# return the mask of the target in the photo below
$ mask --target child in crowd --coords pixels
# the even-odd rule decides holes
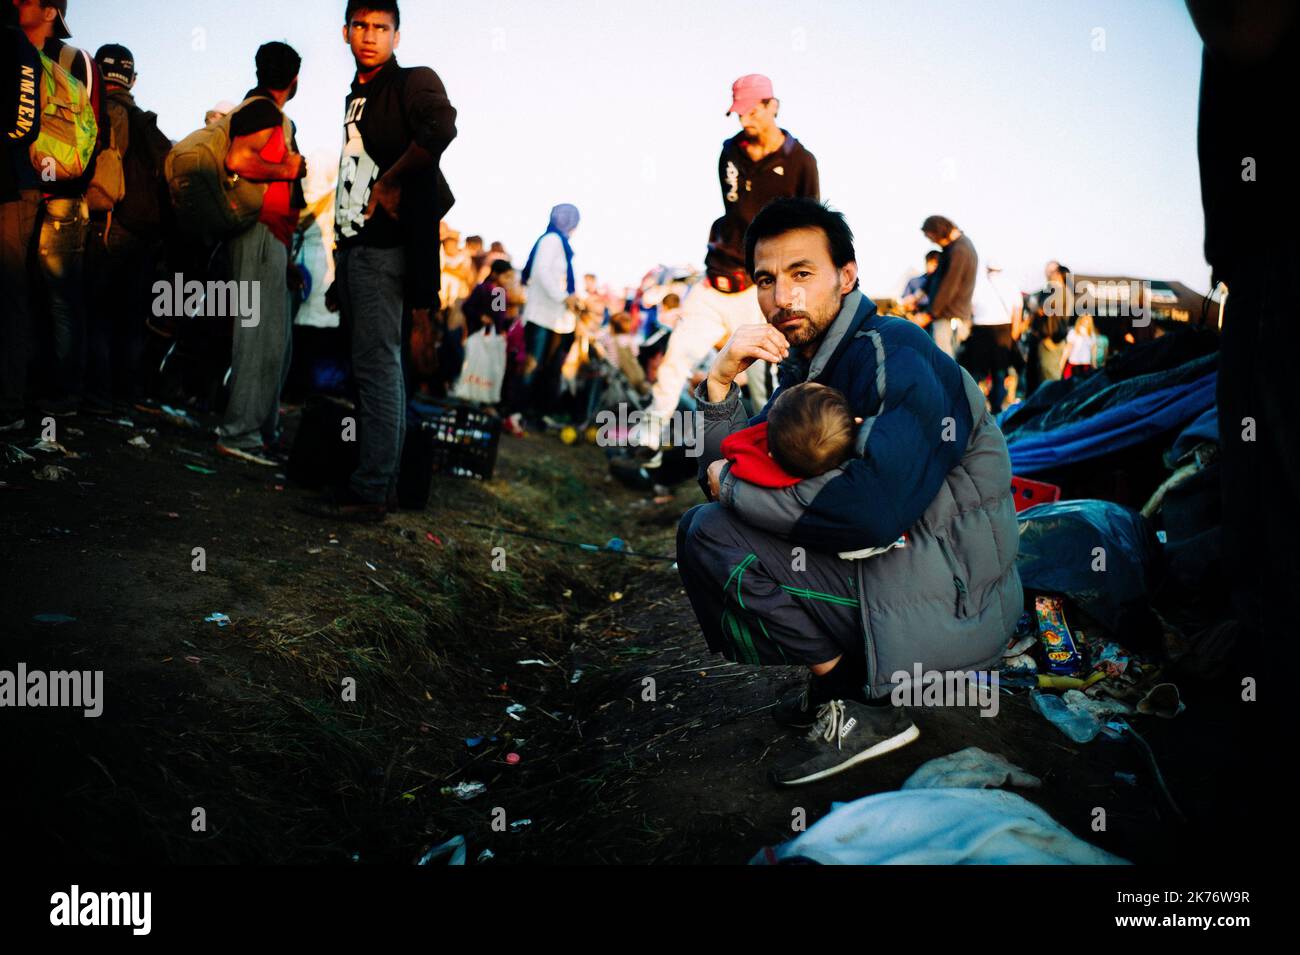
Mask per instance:
[[[745,482],[768,488],[785,488],[834,469],[852,458],[860,419],[854,418],[847,400],[841,392],[814,382],[806,382],[782,391],[771,405],[765,422],[732,434],[723,441],[723,456],[732,463],[731,473]]]
[[[1066,379],[1089,374],[1097,367],[1098,338],[1092,317],[1086,314],[1078,317],[1073,327],[1066,336],[1066,346],[1063,350],[1061,361],[1061,377]]]
[[[448,227],[443,229],[442,236],[440,299],[442,311],[446,314],[467,297],[471,289],[472,273],[472,260],[468,249],[460,244],[460,233]]]
[[[681,299],[676,293],[670,293],[665,296],[660,304],[656,318],[658,325],[671,329],[675,328],[681,314]]]
[[[639,341],[636,332],[637,321],[628,312],[620,312],[611,316],[609,326],[598,340],[598,344],[606,360],[620,370],[632,388],[644,395],[649,395],[651,387],[646,378],[645,371],[638,359]]]

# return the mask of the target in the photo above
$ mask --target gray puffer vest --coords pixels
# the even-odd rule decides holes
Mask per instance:
[[[1023,610],[1023,590],[1016,566],[1019,539],[1011,487],[1010,461],[1004,436],[986,409],[983,393],[966,372],[962,372],[975,426],[965,453],[919,521],[909,530],[907,545],[858,562],[856,570],[867,656],[868,683],[874,696],[888,696],[898,670],[911,676],[917,663],[926,671],[989,669],[997,665]]]

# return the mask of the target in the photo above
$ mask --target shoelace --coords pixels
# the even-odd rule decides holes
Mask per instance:
[[[817,713],[816,721],[809,733],[807,739],[811,742],[817,742],[819,738],[828,743],[834,743],[838,749],[840,732],[845,719],[845,707],[842,701],[832,700],[821,706]]]

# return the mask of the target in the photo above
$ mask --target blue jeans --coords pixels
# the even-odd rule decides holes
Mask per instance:
[[[406,392],[402,362],[402,335],[406,255],[403,248],[387,249],[357,246],[340,248],[336,254],[336,290],[344,324],[351,334],[353,374],[357,401],[357,432],[360,456],[359,467],[351,479],[351,489],[366,503],[384,503],[396,490],[406,429]]]
[[[573,332],[563,335],[539,325],[528,323],[524,326],[527,353],[535,362],[533,373],[524,376],[523,389],[526,396],[521,410],[525,416],[535,420],[557,413],[560,408],[560,395],[563,384],[563,367],[575,337]]]
[[[141,398],[141,363],[145,317],[150,309],[150,280],[155,250],[154,245],[134,235],[119,225],[111,225],[105,237],[105,222],[94,221],[87,250],[92,296],[87,319],[88,348],[87,397],[104,405],[131,403]]]
[[[90,222],[88,205],[84,197],[74,198],[46,198],[39,238],[39,264],[49,301],[53,344],[53,387],[59,398],[81,398],[86,354],[85,250]]]

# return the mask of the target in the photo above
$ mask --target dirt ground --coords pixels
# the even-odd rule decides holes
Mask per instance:
[[[1183,688],[1189,710],[1174,720],[1136,719],[1187,822],[1181,822],[1159,791],[1148,759],[1132,741],[1074,744],[1029,707],[1026,691],[1003,691],[999,716],[982,719],[974,709],[924,709],[914,715],[922,735],[913,746],[812,787],[780,791],[766,783],[765,770],[794,740],[767,713],[778,691],[799,681],[797,671],[736,666],[706,653],[672,563],[600,554],[466,526],[467,521],[599,544],[618,536],[639,553],[672,556],[677,518],[702,498],[694,486],[679,488],[672,504],[657,505],[607,480],[601,451],[543,436],[505,440],[494,481],[437,481],[428,512],[406,513],[377,527],[328,526],[293,509],[307,494],[273,471],[219,459],[205,435],[141,414],[134,427],[82,418],[60,422],[58,438],[78,459],[32,452],[39,461],[0,468],[0,668],[104,670],[104,714],[95,720],[69,710],[0,710],[6,785],[0,798],[0,830],[17,858],[102,862],[413,862],[429,846],[464,833],[472,862],[490,848],[493,863],[739,863],[791,837],[800,810],[810,826],[836,802],[897,788],[922,762],[972,745],[1003,755],[1044,781],[1024,794],[1086,840],[1139,864],[1201,859],[1232,844],[1233,784],[1222,769],[1237,740],[1233,687]],[[33,480],[34,467],[57,463],[73,473],[60,483]],[[460,782],[483,782],[487,792],[466,801],[441,791]],[[1096,808],[1105,809],[1105,831],[1093,830]],[[229,627],[204,620],[214,612],[229,615]],[[37,621],[51,613],[75,619],[60,624]],[[202,548],[207,569],[195,571],[195,548]],[[31,447],[31,434],[0,441]]]

